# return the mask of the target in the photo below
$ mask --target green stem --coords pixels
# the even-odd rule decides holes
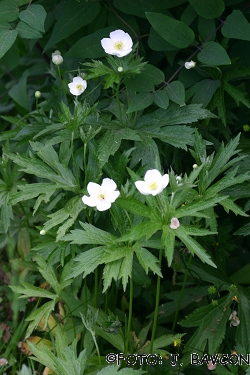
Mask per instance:
[[[95,270],[95,279],[94,294],[94,302],[95,308],[98,308],[98,266]]]
[[[71,140],[71,152],[73,163],[75,170],[76,180],[77,178],[78,189],[80,190],[79,172],[78,165],[77,167],[76,161],[74,155],[74,131],[72,131]]]
[[[121,121],[122,126],[124,126],[122,116],[121,103],[120,105],[119,95],[120,81],[117,85],[116,90],[116,98],[119,111],[120,119],[120,123]]]
[[[150,344],[150,349],[149,353],[152,353],[154,340],[156,331],[158,316],[159,305],[160,295],[160,288],[161,278],[158,274],[157,283],[156,295],[155,308],[154,315],[152,332]],[[159,256],[159,265],[161,269],[162,257],[163,249],[160,249]]]
[[[100,369],[101,367],[101,360],[99,348],[97,344],[96,338],[94,334],[92,334],[93,340],[94,341],[98,356],[99,363]]]
[[[132,320],[132,311],[133,303],[132,305],[133,299],[133,281],[131,277],[130,280],[130,293],[129,310],[129,315],[128,319],[127,332],[125,345],[125,349],[124,351],[126,357],[128,353],[128,352],[130,337],[131,326]]]
[[[186,284],[187,278],[189,272],[189,268],[191,263],[192,257],[193,257],[192,254],[190,254],[188,263],[182,286],[181,293],[180,293],[178,301],[177,306],[175,313],[174,320],[172,328],[172,332],[174,332],[177,321],[178,314],[179,312],[180,305],[184,292]]]

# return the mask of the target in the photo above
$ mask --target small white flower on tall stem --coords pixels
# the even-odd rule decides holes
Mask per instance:
[[[133,42],[129,34],[121,30],[117,30],[110,33],[110,38],[104,38],[101,40],[101,44],[103,48],[107,54],[114,55],[119,57],[123,57],[129,54],[132,50]]]
[[[230,327],[231,325],[234,326],[238,326],[240,324],[240,320],[237,315],[237,311],[234,310],[234,312],[233,310],[229,317],[229,320],[231,321],[230,323]]]
[[[103,180],[101,185],[92,182],[88,183],[87,188],[87,190],[90,196],[89,197],[85,195],[82,198],[83,203],[91,207],[96,207],[98,211],[104,211],[110,208],[112,203],[119,197],[120,193],[120,192],[116,190],[117,186],[115,182],[111,179],[107,178],[103,179]]]
[[[175,229],[177,229],[180,225],[180,223],[178,219],[174,217],[171,219],[171,221],[170,228]]]
[[[82,78],[78,76],[78,77],[73,78],[73,82],[69,83],[68,86],[71,93],[72,94],[76,96],[78,96],[80,95],[86,90],[87,86],[87,81],[82,79]]]
[[[0,366],[3,366],[8,364],[8,363],[7,359],[3,358],[0,358]]]
[[[136,181],[135,183],[136,187],[140,192],[141,194],[146,195],[152,195],[154,196],[162,192],[164,188],[168,185],[169,181],[169,176],[170,175],[166,174],[162,176],[160,172],[156,169],[152,169],[147,171],[144,177],[144,181]]]

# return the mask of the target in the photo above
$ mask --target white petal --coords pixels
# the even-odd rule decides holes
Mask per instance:
[[[76,84],[83,84],[83,80],[84,81],[81,77],[78,76],[73,78],[73,83]]]
[[[175,229],[177,229],[180,225],[179,220],[177,218],[173,217],[171,220],[170,228]]]
[[[144,195],[148,195],[152,194],[152,190],[150,190],[146,182],[142,181],[136,181],[135,184],[136,188],[140,191],[140,193]]]
[[[133,43],[132,39],[128,33],[127,34],[126,32],[125,37],[123,41],[124,45],[124,49],[131,49],[132,45],[133,47]]]
[[[69,89],[71,94],[74,95],[78,96],[79,94],[79,90],[77,90],[74,83],[69,83],[71,84],[68,84]]]
[[[128,50],[123,50],[114,52],[113,55],[114,55],[120,58],[121,57],[123,57],[129,54],[132,50],[132,48]]]
[[[85,195],[82,198],[83,203],[91,207],[93,207],[97,206],[98,202],[99,204],[99,200],[98,198],[93,196],[89,197]]]
[[[99,190],[101,189],[101,186],[98,184],[91,182],[89,182],[87,186],[87,190],[89,194],[89,195],[93,196],[91,195],[97,195]]]
[[[148,170],[145,175],[144,178],[145,182],[149,183],[150,182],[155,181],[160,182],[162,178],[162,176],[158,170],[154,169],[152,170]]]
[[[110,38],[112,41],[113,42],[119,41],[123,41],[127,33],[126,33],[122,30],[117,30],[110,33]]]
[[[114,51],[113,43],[110,38],[104,38],[101,40],[101,44],[103,48],[105,51],[105,52],[109,53],[106,51]]]
[[[114,191],[117,187],[116,183],[111,179],[107,178],[106,178],[104,179],[103,180],[101,186],[107,193],[108,194],[109,194]]]
[[[164,186],[163,185],[159,185],[159,187],[157,189],[153,190],[151,190],[151,194],[154,196],[155,196],[162,192],[164,188]]]
[[[164,188],[168,185],[169,181],[169,176],[170,175],[166,174],[164,175],[163,175],[162,179],[162,183]]]
[[[96,207],[98,211],[104,211],[110,208],[111,207],[111,203],[106,201],[107,200],[100,200],[97,205]]]
[[[115,200],[119,197],[120,193],[119,191],[114,191],[111,193],[107,196],[106,195],[105,201],[108,202],[112,203],[116,201]]]

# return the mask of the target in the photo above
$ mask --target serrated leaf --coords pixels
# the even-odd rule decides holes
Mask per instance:
[[[159,13],[155,13],[145,12],[146,16],[150,23],[160,36],[174,46],[181,48],[185,48],[192,44],[194,40],[194,33],[191,28],[190,28],[184,23],[180,21],[174,19],[168,16]]]
[[[43,200],[47,203],[50,197],[58,188],[56,185],[49,183],[34,183],[36,184],[17,185],[19,192],[11,196],[11,202],[13,205],[21,201],[32,199],[36,197],[41,194],[43,195]]]
[[[239,235],[246,236],[250,235],[250,223],[248,223],[244,225],[235,232],[234,235]]]
[[[41,288],[36,287],[30,284],[23,282],[22,283],[23,286],[10,286],[12,290],[16,293],[22,294],[19,298],[35,297],[46,298],[53,299],[51,300],[55,300],[59,297],[57,295],[50,292]]]
[[[227,198],[227,196],[216,196],[205,201],[203,197],[199,199],[198,200],[177,209],[175,213],[176,217],[178,218],[186,216],[190,216],[192,215],[194,216],[200,211],[210,207],[213,207],[218,203]]]
[[[124,292],[125,292],[128,281],[128,278],[131,278],[132,273],[133,257],[133,252],[131,248],[130,250],[123,259],[120,269],[118,277],[120,279],[121,277]]]
[[[207,190],[205,194],[205,198],[209,198],[213,197],[222,190],[223,190],[231,186],[241,183],[250,179],[250,175],[249,172],[235,176],[237,171],[237,169],[234,170],[228,173],[220,180],[209,188]]]
[[[208,0],[210,1],[202,0],[188,0],[189,2],[198,14],[203,17],[207,19],[209,19],[218,18],[223,12],[225,8],[225,5],[223,0]]]
[[[227,65],[231,64],[231,61],[227,53],[223,47],[218,43],[214,42],[207,42],[203,47],[202,51],[198,53],[197,57],[199,61],[207,65],[216,65],[214,66],[223,65]]]
[[[138,260],[140,264],[146,273],[147,275],[150,269],[151,271],[152,269],[153,273],[154,273],[161,277],[163,276],[159,267],[159,260],[150,252],[145,248],[141,247],[140,247],[136,245],[135,248],[135,252]]]
[[[25,22],[27,24],[33,29],[43,32],[45,31],[44,28],[44,24],[46,16],[46,12],[43,6],[38,4],[32,4],[24,10],[19,13],[19,17],[21,21]]]
[[[36,329],[42,319],[44,328],[46,328],[51,312],[54,310],[55,306],[55,301],[51,301],[44,304],[40,307],[32,312],[26,319],[26,321],[31,321],[26,332],[26,334],[25,338],[29,337],[33,331],[35,329]]]
[[[224,208],[227,213],[230,211],[234,212],[237,215],[239,215],[247,217],[250,216],[244,212],[239,206],[235,204],[233,200],[229,199],[226,199],[220,203]]]
[[[152,104],[154,100],[154,94],[149,92],[145,92],[147,93],[140,93],[134,96],[133,100],[130,103],[127,112],[127,114],[130,113],[137,111],[142,110],[146,108]]]
[[[75,258],[75,260],[77,263],[73,265],[72,269],[72,273],[69,275],[67,279],[72,278],[74,278],[83,273],[83,277],[85,277],[96,269],[98,265],[103,263],[103,255],[105,254],[106,246],[99,246],[86,251]]]
[[[16,30],[15,29],[11,29],[10,31],[10,26],[8,25],[6,25],[6,27],[0,29],[0,58],[2,58],[5,54],[11,47],[15,41],[18,34]]]
[[[165,225],[162,228],[162,233],[161,242],[164,247],[165,251],[165,256],[167,259],[169,268],[171,266],[173,258],[175,241],[175,235],[173,230],[169,227]]]
[[[245,93],[239,90],[235,87],[227,82],[226,82],[223,87],[224,87],[225,91],[232,97],[238,106],[239,106],[240,102],[245,106],[248,108],[250,108],[250,103],[248,99],[246,98],[247,92],[245,92]]]
[[[61,240],[66,241],[71,241],[71,243],[76,244],[82,245],[83,244],[95,244],[104,245],[113,244],[116,239],[116,237],[112,235],[108,232],[102,230],[90,224],[80,222],[80,224],[84,230],[78,229],[72,230],[71,233],[62,238]]]
[[[108,288],[111,284],[113,279],[116,281],[118,280],[118,276],[119,274],[122,261],[122,259],[118,259],[118,260],[108,263],[104,266],[103,275],[103,293],[105,293]]]
[[[130,229],[128,233],[124,235],[117,239],[117,242],[135,241],[143,237],[146,237],[146,239],[149,239],[153,234],[159,230],[161,226],[160,222],[151,221],[147,221],[142,223],[135,225]]]
[[[174,81],[167,85],[165,89],[167,93],[170,100],[180,105],[184,105],[185,103],[185,89],[183,84],[179,81]]]
[[[54,27],[50,38],[44,49],[44,52],[59,42],[83,27],[91,23],[99,12],[100,6],[98,2],[84,2],[79,3],[74,0],[70,0],[70,1],[59,4],[59,8],[60,16],[57,21]]]
[[[133,198],[132,199],[128,199],[118,198],[117,203],[123,208],[136,215],[145,216],[143,217],[153,218],[154,216],[152,213],[151,209],[139,201]]]
[[[205,79],[203,80],[198,82],[191,87],[186,93],[186,99],[189,100],[192,96],[192,103],[202,103],[202,108],[206,108],[208,104],[211,100],[216,90],[221,86],[221,81],[219,80]]]
[[[178,238],[180,238],[183,243],[184,243],[191,253],[195,253],[201,260],[203,262],[208,264],[213,267],[218,268],[215,264],[211,259],[211,258],[207,253],[205,249],[196,241],[185,232],[185,229],[180,226],[179,228],[175,230],[175,233]]]
[[[234,10],[226,19],[226,20],[221,30],[222,34],[227,38],[232,38],[244,40],[250,40],[250,25],[249,23],[243,14],[240,10]]]

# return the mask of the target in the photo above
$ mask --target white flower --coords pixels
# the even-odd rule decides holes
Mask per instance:
[[[216,369],[217,364],[212,362],[213,361],[209,361],[207,365],[208,370],[212,370]]]
[[[174,217],[171,219],[171,221],[170,228],[175,229],[177,229],[180,225],[180,223],[178,219]]]
[[[52,62],[56,65],[60,65],[63,61],[63,57],[61,56],[61,52],[57,50],[56,51],[52,53]]]
[[[237,311],[232,311],[232,312],[229,317],[229,320],[231,320],[230,325],[237,326],[240,324],[240,320],[237,316]]]
[[[185,64],[185,68],[188,69],[194,68],[196,66],[196,62],[195,62],[191,60],[190,62],[186,62]]]
[[[154,169],[152,170],[148,170],[145,175],[144,177],[144,181],[136,181],[135,184],[137,189],[144,195],[150,195],[150,194],[154,196],[162,192],[164,188],[168,185],[169,181],[169,176],[170,175],[166,174],[162,176],[158,170]]]
[[[132,50],[133,43],[131,38],[129,34],[121,30],[117,30],[115,31],[110,33],[110,38],[104,38],[101,40],[101,44],[103,48],[107,54],[114,55],[120,57],[122,57],[128,55]]]
[[[80,76],[73,78],[73,82],[69,83],[68,86],[71,93],[72,94],[78,96],[82,94],[86,89],[87,88],[87,84],[86,80],[83,80]]]
[[[90,197],[84,195],[82,198],[83,203],[91,207],[96,207],[98,211],[104,211],[110,208],[112,203],[117,199],[120,194],[120,192],[116,190],[117,186],[115,182],[111,179],[107,178],[103,179],[103,180],[101,185],[92,182],[88,183],[87,188],[88,194],[89,192]]]

